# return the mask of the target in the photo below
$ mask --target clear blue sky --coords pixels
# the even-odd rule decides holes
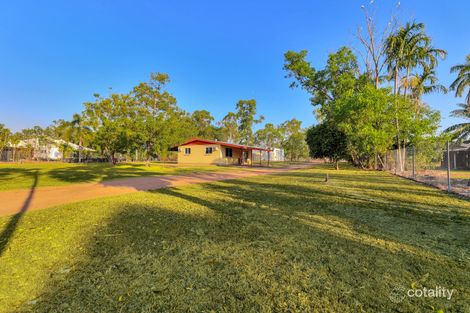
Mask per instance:
[[[44,126],[59,118],[70,118],[73,113],[82,111],[82,102],[92,100],[95,92],[106,94],[109,86],[120,92],[126,92],[134,85],[147,79],[150,72],[157,71],[168,73],[172,79],[170,90],[177,98],[180,106],[186,110],[207,109],[218,119],[232,109],[238,99],[255,98],[258,102],[258,111],[266,117],[266,121],[278,123],[294,117],[303,121],[305,126],[315,123],[308,95],[302,91],[289,89],[283,70],[283,53],[289,50],[310,50],[310,59],[315,66],[323,67],[327,55],[343,45],[355,45],[354,32],[363,21],[361,5],[370,1],[349,0],[339,1],[240,1],[139,1],[97,0],[65,1],[18,1],[2,1],[0,9],[0,122],[15,130],[36,125]],[[449,51],[448,59],[440,63],[438,73],[442,83],[448,86],[453,78],[449,73],[450,66],[463,62],[466,54],[470,53],[470,2],[466,0],[456,1],[420,1],[402,0],[399,12],[401,20],[416,19],[425,23],[429,34],[434,38],[434,45]],[[459,100],[450,95],[429,95],[424,99],[434,108],[442,112],[444,128],[457,120],[447,117]],[[375,0],[380,8],[378,16],[385,22],[396,1]]]

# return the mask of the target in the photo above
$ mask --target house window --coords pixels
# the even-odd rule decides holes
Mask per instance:
[[[204,153],[208,154],[212,154],[213,150],[213,148],[211,147],[206,147],[206,152]]]
[[[185,155],[187,155],[191,154],[191,148],[185,148]]]
[[[227,148],[226,147],[225,152],[226,157],[231,157],[229,158],[233,157],[233,152],[232,148]]]

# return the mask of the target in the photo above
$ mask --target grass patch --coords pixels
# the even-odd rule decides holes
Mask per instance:
[[[25,214],[0,259],[0,312],[154,312],[158,311],[231,312],[266,312],[271,311],[304,312],[431,312],[442,308],[445,312],[468,312],[470,253],[470,202],[383,172],[367,172],[350,169],[336,171],[320,166],[313,169],[221,182],[126,195],[77,203]],[[397,286],[405,288],[442,286],[456,291],[451,300],[432,298],[407,298],[397,305],[389,300],[389,293]],[[0,230],[6,226],[10,218],[4,216],[0,221]],[[330,183],[323,183],[326,172],[330,177]]]
[[[97,182],[114,179],[147,176],[182,174],[201,172],[229,171],[237,168],[211,165],[187,165],[152,163],[149,167],[144,163],[122,163],[114,166],[108,163],[75,164],[71,163],[41,162],[36,163],[0,163],[0,191],[16,189],[29,188],[33,181],[34,177],[38,172],[38,187],[64,185],[75,183]]]

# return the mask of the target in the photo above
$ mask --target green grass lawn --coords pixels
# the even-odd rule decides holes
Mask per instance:
[[[386,173],[348,169],[337,171],[319,165],[315,168],[279,174],[132,194],[83,202],[27,213],[20,220],[17,216],[17,228],[1,239],[5,249],[0,257],[0,312],[271,312],[438,312],[470,312],[470,202]],[[394,288],[433,288],[437,286],[456,289],[451,300],[431,298],[406,298],[400,303],[390,302],[389,295]],[[11,221],[11,217],[1,217],[0,229],[4,229]],[[330,174],[330,183],[324,183],[325,173]]]
[[[178,174],[201,172],[228,171],[235,167],[227,167],[210,165],[200,166],[152,163],[149,167],[144,163],[124,163],[114,166],[108,163],[77,164],[69,163],[47,162],[38,162],[36,163],[0,163],[0,191],[15,189],[28,188],[32,185],[36,171],[38,174],[38,187],[64,185],[74,183],[96,182],[113,179],[146,176]]]

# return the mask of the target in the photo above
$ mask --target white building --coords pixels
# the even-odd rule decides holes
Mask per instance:
[[[46,143],[41,143],[39,139],[33,138],[19,141],[19,143],[15,145],[10,145],[10,147],[15,148],[32,149],[32,158],[39,160],[61,160],[63,157],[62,151],[65,144],[70,152],[70,150],[77,151],[94,151],[93,149],[82,147],[73,143],[67,142],[63,140],[52,139],[48,139]]]
[[[279,148],[272,148],[272,151],[269,152],[269,156],[267,151],[263,151],[262,154],[262,160],[264,161],[268,161],[268,157],[269,159],[269,161],[275,161],[273,162],[280,161],[284,161],[285,159],[284,154],[284,150]]]

